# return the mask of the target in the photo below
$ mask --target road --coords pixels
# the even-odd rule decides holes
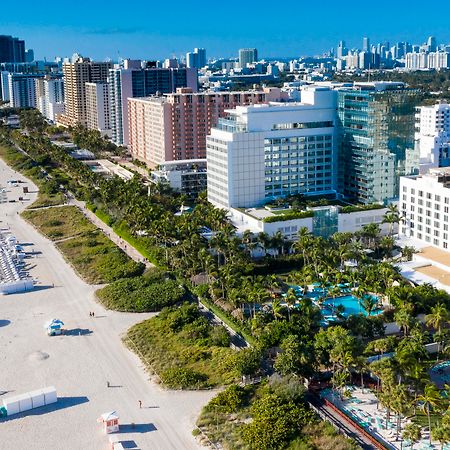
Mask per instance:
[[[121,338],[130,325],[152,316],[105,311],[94,299],[95,286],[88,285],[79,279],[52,243],[41,235],[17,213],[28,205],[17,202],[0,205],[0,227],[11,229],[28,252],[37,256],[27,259],[30,274],[39,280],[38,288],[31,292],[0,297],[0,398],[23,393],[49,385],[55,385],[60,399],[57,404],[12,417],[0,423],[0,449],[12,449],[40,450],[47,448],[74,450],[107,449],[108,443],[107,436],[103,435],[96,419],[104,412],[116,410],[120,417],[123,439],[141,449],[200,449],[191,432],[200,409],[216,393],[212,391],[181,392],[164,390],[150,380],[138,358],[122,345]],[[43,327],[45,322],[54,318],[62,319],[69,334],[63,336],[47,337]],[[0,161],[0,185],[5,185],[7,179],[15,178],[24,179]],[[8,199],[18,199],[21,188],[9,188]],[[95,319],[89,316],[90,311],[95,311]],[[31,191],[36,190],[35,186],[28,182]],[[35,198],[36,194],[30,194],[30,202]],[[144,405],[139,409],[139,399]],[[108,380],[112,387],[106,386]]]

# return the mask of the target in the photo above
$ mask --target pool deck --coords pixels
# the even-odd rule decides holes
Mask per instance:
[[[321,397],[327,400],[334,405],[341,411],[378,440],[384,443],[387,448],[396,449],[412,449],[400,437],[396,441],[396,417],[394,413],[391,413],[389,422],[387,419],[387,412],[385,408],[381,407],[376,396],[371,390],[353,386],[348,386],[350,397],[347,399],[341,399],[339,395],[331,389],[326,389],[321,392]],[[429,435],[427,431],[422,430],[422,441],[414,446],[419,450],[426,450],[440,449],[440,444],[434,441],[431,447],[428,447],[428,439]],[[412,422],[409,418],[402,417],[401,424],[400,436],[405,425]]]

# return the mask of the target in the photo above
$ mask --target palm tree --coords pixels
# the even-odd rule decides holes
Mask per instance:
[[[411,450],[413,450],[413,447],[415,443],[419,442],[422,436],[421,430],[420,426],[414,423],[410,423],[406,425],[402,434],[403,439],[411,442]]]
[[[408,335],[408,330],[410,329],[414,322],[414,318],[406,308],[400,308],[394,315],[394,319],[397,324],[403,331],[403,335],[406,336]]]
[[[365,295],[360,301],[362,307],[367,314],[369,318],[376,309],[378,305],[378,299],[371,295]]]
[[[435,330],[437,330],[437,334],[441,337],[442,333],[441,334],[443,324],[449,322],[449,313],[446,307],[443,303],[439,303],[432,307],[431,308],[431,314],[426,315],[425,319],[427,326],[431,326]],[[439,359],[439,356],[441,343],[439,340],[438,345],[437,359]]]
[[[399,211],[397,206],[391,203],[387,208],[388,210],[385,214],[383,218],[383,223],[387,223],[389,226],[389,230],[388,234],[391,238],[393,234],[394,225],[399,223],[401,219]]]
[[[442,398],[439,391],[435,385],[430,383],[426,385],[423,394],[417,397],[416,401],[421,403],[421,409],[427,414],[429,427],[429,433],[430,435],[429,440],[431,445],[432,434],[431,419],[431,410],[438,411],[442,404]]]

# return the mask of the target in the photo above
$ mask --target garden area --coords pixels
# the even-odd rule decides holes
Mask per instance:
[[[231,385],[211,400],[203,409],[197,421],[198,428],[193,433],[198,435],[198,439],[202,441],[201,433],[207,435],[209,440],[225,449],[234,450],[298,449],[339,450],[356,450],[357,446],[350,440],[338,434],[331,425],[320,420],[311,410],[304,399],[305,388],[299,379],[293,376],[282,377],[275,375],[258,385],[248,385],[244,387],[237,385]]]
[[[200,312],[197,305],[186,303],[179,307],[164,308],[159,315],[134,326],[129,330],[125,340],[131,350],[137,350],[149,370],[157,375],[162,383],[167,387],[175,389],[203,389],[231,383],[240,378],[243,373],[255,372],[259,368],[260,360],[257,355],[253,355],[251,350],[234,351],[230,347],[230,337],[224,327],[210,325],[207,320]]]
[[[169,278],[167,274],[157,269],[153,269],[148,271],[142,276],[117,280],[97,291],[96,295],[100,302],[108,309],[127,312],[155,312],[160,310],[165,307],[172,306],[182,301],[186,294],[184,289],[176,280]]]

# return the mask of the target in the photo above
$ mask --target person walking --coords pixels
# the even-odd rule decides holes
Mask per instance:
[[[142,402],[143,401],[139,400],[139,407],[141,410],[142,406]]]

